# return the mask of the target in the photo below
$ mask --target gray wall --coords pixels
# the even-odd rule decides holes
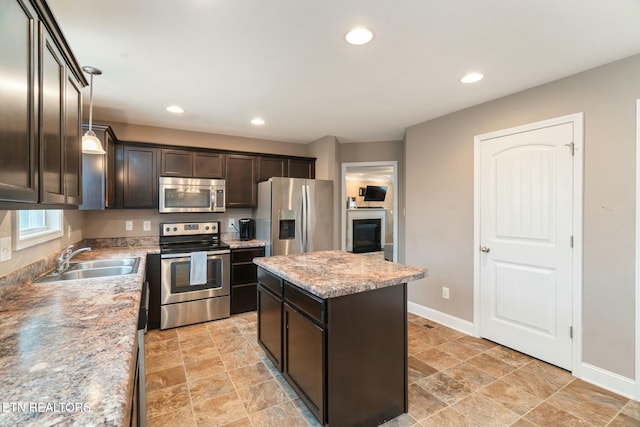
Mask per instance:
[[[409,297],[411,301],[469,321],[473,321],[473,236],[474,136],[493,131],[579,112],[585,113],[583,308],[583,361],[629,378],[634,378],[635,348],[635,165],[636,99],[640,98],[640,55],[638,55],[500,99],[412,126],[406,132],[406,182],[407,202],[406,225],[409,232],[406,239],[407,263],[429,268],[429,278],[410,284]],[[445,285],[450,288],[451,300],[440,298],[440,288]]]

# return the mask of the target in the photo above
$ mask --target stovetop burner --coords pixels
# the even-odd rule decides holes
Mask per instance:
[[[208,222],[170,223],[164,223],[160,224],[160,237],[159,241],[162,254],[175,253],[185,253],[190,252],[229,249],[230,246],[220,240],[220,225],[219,221],[210,221]]]

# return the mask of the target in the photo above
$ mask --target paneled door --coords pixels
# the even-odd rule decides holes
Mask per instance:
[[[476,138],[480,169],[479,208],[480,243],[479,247],[480,307],[480,332],[481,336],[566,369],[572,368],[573,262],[573,200],[574,134],[576,124],[571,120],[555,124],[544,123],[541,127],[525,130],[516,128],[501,134]]]

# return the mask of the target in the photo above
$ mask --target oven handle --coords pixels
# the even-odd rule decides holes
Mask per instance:
[[[191,256],[191,252],[187,252],[189,253],[169,254],[161,254],[161,259],[185,258],[187,258]],[[230,250],[222,250],[218,251],[208,251],[207,253],[207,257],[211,256],[220,255],[230,254]]]

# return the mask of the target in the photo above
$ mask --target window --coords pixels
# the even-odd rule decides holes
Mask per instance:
[[[14,238],[15,246],[14,250],[19,250],[39,244],[43,243],[47,241],[62,237],[63,233],[63,217],[62,210],[24,210],[20,211],[15,211],[15,225],[14,230],[15,234]]]

